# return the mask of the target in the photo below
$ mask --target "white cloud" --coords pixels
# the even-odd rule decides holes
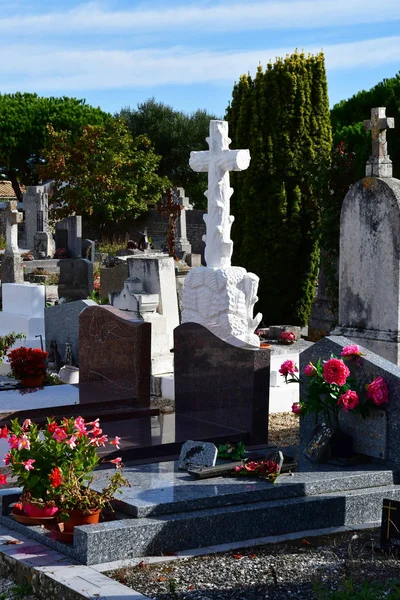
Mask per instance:
[[[99,2],[84,3],[75,8],[65,12],[50,12],[40,15],[22,15],[0,18],[0,34],[13,36],[16,30],[32,35],[45,33],[61,35],[71,33],[75,35],[92,33],[117,34],[163,32],[176,32],[177,36],[182,31],[221,31],[309,29],[372,23],[390,22],[400,18],[400,0],[389,0],[377,5],[376,0],[270,0],[247,2],[222,2],[199,6],[198,2],[184,2],[174,6],[168,1],[160,8],[142,8],[130,10],[111,10],[106,8]]]
[[[1,92],[11,92],[19,90],[44,92],[57,94],[77,90],[110,89],[119,89],[131,87],[148,87],[167,84],[187,85],[195,83],[236,81],[241,74],[249,71],[254,73],[259,62],[264,65],[272,58],[293,52],[293,48],[288,47],[242,52],[222,52],[198,51],[184,48],[126,51],[80,50],[70,51],[47,47],[25,47],[20,45],[0,47],[2,59],[0,66]],[[400,60],[400,36],[349,43],[324,46],[327,70],[362,69],[392,63],[398,64]],[[303,50],[314,54],[320,51],[319,47],[307,47]]]

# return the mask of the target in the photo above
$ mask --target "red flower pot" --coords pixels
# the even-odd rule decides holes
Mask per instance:
[[[73,509],[70,513],[68,519],[64,523],[64,532],[72,532],[75,526],[90,524],[95,524],[99,523],[100,513],[101,515],[101,509],[97,510],[92,510],[90,515],[84,514],[80,509]]]
[[[25,377],[20,380],[21,385],[24,387],[38,387],[42,386],[44,379],[44,375],[34,377],[34,376]]]
[[[30,502],[22,501],[22,506],[24,512],[28,517],[35,518],[51,517],[57,513],[59,507],[51,506],[40,506],[36,504]]]

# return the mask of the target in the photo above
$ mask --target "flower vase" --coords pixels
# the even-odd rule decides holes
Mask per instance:
[[[39,375],[41,376],[28,376],[20,379],[20,382],[22,386],[26,388],[35,387],[41,387],[43,383],[44,379],[44,375]]]
[[[58,512],[58,507],[54,506],[41,506],[37,504],[25,501],[22,501],[22,507],[24,512],[28,517],[35,518],[47,518],[52,517]]]
[[[84,512],[79,509],[73,509],[69,514],[68,519],[64,523],[64,532],[68,533],[72,533],[75,526],[90,524],[95,524],[99,523],[100,513],[101,515],[101,509],[95,510],[91,510],[90,514],[84,514]]]

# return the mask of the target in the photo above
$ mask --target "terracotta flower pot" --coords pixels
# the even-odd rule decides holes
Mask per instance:
[[[92,510],[90,515],[84,514],[80,509],[73,509],[69,515],[68,519],[64,523],[64,532],[72,532],[75,526],[90,524],[94,524],[99,523],[100,513],[101,515],[101,509],[97,510]]]
[[[40,506],[36,504],[29,502],[23,501],[22,503],[23,511],[28,517],[35,518],[51,517],[57,513],[59,507],[51,506]]]
[[[26,377],[21,379],[20,382],[23,387],[38,387],[42,386],[44,379],[44,377],[45,376],[41,375],[36,377],[32,376]]]

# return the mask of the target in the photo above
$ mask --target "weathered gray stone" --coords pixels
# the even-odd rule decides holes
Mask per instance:
[[[60,275],[58,292],[59,298],[64,297],[71,300],[75,300],[86,299],[93,290],[93,263],[86,259],[79,258],[77,259],[64,259],[59,261],[60,271]]]
[[[194,466],[201,466],[210,467],[215,466],[218,452],[217,448],[213,443],[207,442],[189,440],[183,444],[179,459],[179,468],[185,470]]]
[[[82,255],[82,220],[81,216],[71,216],[66,218],[65,218],[56,224],[56,232],[62,231],[66,231],[65,237],[66,245],[63,245],[68,251],[70,258],[80,258]]]
[[[51,341],[56,341],[61,356],[64,356],[66,342],[72,343],[73,365],[79,365],[79,315],[86,307],[97,305],[94,301],[86,299],[57,305],[45,308],[45,325],[46,349],[49,353]]]
[[[400,188],[400,181],[396,179],[366,178],[353,185],[344,199],[341,215],[339,284],[339,324],[332,334],[343,335],[397,364],[400,363]]]
[[[364,128],[371,131],[372,137],[372,154],[366,164],[366,177],[371,177],[392,178],[392,163],[387,152],[386,128],[394,128],[394,119],[386,116],[386,107],[371,108],[371,120],[364,120]]]
[[[34,239],[36,232],[43,232],[51,234],[50,230],[48,216],[48,192],[49,186],[28,186],[24,195],[23,202],[23,206],[25,213],[25,244],[28,249],[33,249],[35,241]],[[52,255],[54,252],[54,242],[50,234],[49,239],[50,246],[47,255]]]
[[[44,259],[52,256],[53,248],[53,241],[52,237],[49,233],[45,232],[37,232],[34,236],[34,254],[35,258],[40,259]]]
[[[17,209],[17,201],[10,201],[7,206],[6,211],[7,224],[6,225],[6,249],[1,262],[2,268],[1,277],[2,283],[23,283],[24,280],[23,275],[22,261],[19,250],[18,243],[18,224],[22,221],[23,215]]]

